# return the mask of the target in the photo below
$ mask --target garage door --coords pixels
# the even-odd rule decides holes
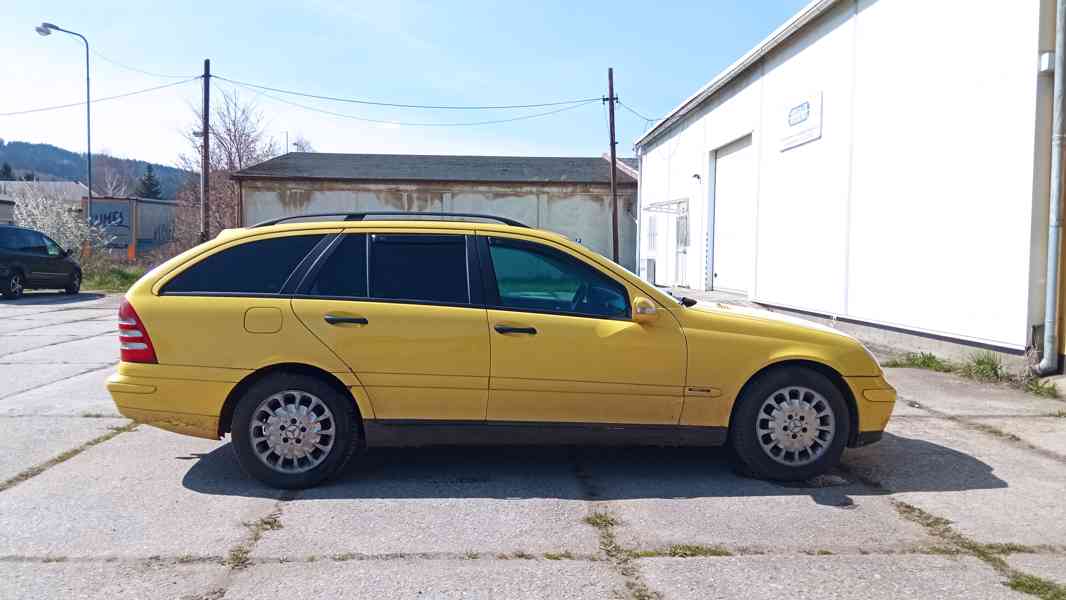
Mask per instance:
[[[751,147],[751,136],[747,136],[715,151],[714,193],[712,201],[714,206],[712,270],[711,277],[711,289],[744,292],[750,289],[754,266],[754,212],[755,190],[754,154]]]

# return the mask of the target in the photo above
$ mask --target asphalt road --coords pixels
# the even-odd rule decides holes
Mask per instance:
[[[375,450],[358,458],[337,482],[301,493],[282,494],[241,475],[228,443],[182,437],[143,426],[134,428],[117,414],[102,384],[117,360],[116,296],[32,294],[17,302],[0,301],[0,598],[644,598],[1027,598],[1006,584],[1033,591],[1040,582],[1066,582],[1066,403],[924,371],[895,369],[888,376],[904,398],[881,444],[847,452],[839,472],[802,485],[780,485],[734,475],[724,452],[703,450],[558,448]]]

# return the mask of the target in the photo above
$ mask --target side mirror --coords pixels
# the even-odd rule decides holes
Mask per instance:
[[[644,297],[636,297],[633,302],[633,320],[638,323],[649,323],[655,321],[657,317],[657,307],[652,301]]]

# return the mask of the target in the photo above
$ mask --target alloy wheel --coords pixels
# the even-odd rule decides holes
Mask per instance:
[[[764,452],[774,461],[792,467],[807,465],[817,460],[828,450],[834,438],[836,426],[836,416],[829,402],[815,390],[800,386],[791,386],[779,389],[768,396],[760,407],[755,426],[757,439]]]
[[[320,465],[330,453],[336,437],[336,427],[333,415],[328,406],[318,397],[302,390],[286,390],[274,394],[262,401],[255,410],[249,428],[251,443],[257,457],[272,470],[288,474],[306,472]]]

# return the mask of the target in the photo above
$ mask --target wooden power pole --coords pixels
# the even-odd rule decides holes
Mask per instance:
[[[615,123],[615,112],[614,108],[616,100],[613,84],[613,68],[608,68],[608,77],[609,92],[607,100],[609,111],[610,158],[611,165],[610,176],[610,190],[612,205],[612,224],[613,258],[614,262],[619,263],[619,225],[618,202],[616,184],[617,161],[616,154]]]
[[[200,242],[206,242],[209,236],[209,188],[210,184],[209,177],[210,164],[209,157],[210,131],[210,59],[204,59],[202,113],[202,154],[200,200]]]

